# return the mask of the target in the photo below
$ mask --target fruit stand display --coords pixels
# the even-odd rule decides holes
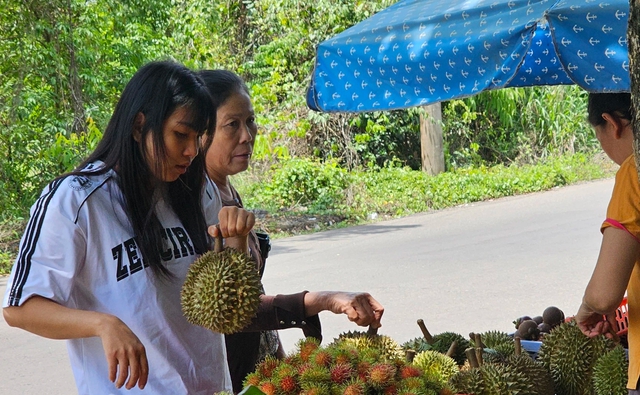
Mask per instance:
[[[624,346],[602,336],[588,339],[571,318],[565,319],[564,314],[555,307],[549,307],[540,317],[522,317],[515,321],[516,331],[510,334],[498,331],[471,333],[467,337],[449,331],[431,336],[421,319],[417,321],[423,336],[399,344],[386,335],[369,332],[345,332],[324,347],[312,338],[301,340],[293,353],[283,360],[266,359],[244,380],[248,390],[258,390],[267,395],[290,395],[297,394],[318,395],[413,394],[434,395],[459,394],[492,395],[510,394],[551,395],[605,395],[626,394],[627,356]],[[619,308],[619,334],[623,341],[626,334],[626,303]]]

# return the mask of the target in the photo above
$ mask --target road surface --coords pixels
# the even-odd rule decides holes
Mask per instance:
[[[422,317],[432,334],[453,331],[463,334],[491,330],[514,331],[512,321],[522,315],[540,315],[547,306],[555,305],[571,316],[576,311],[596,260],[601,239],[599,229],[613,185],[612,178],[532,194],[478,203],[379,223],[275,240],[264,277],[267,293],[292,293],[304,290],[356,290],[369,292],[385,306],[382,332],[401,343],[421,335],[415,320]],[[7,326],[0,318],[0,394],[37,394],[64,395],[76,393],[63,341],[47,340]],[[360,329],[343,316],[324,312],[321,316],[325,345],[341,332]],[[293,351],[302,333],[297,328],[280,332],[286,351]],[[3,295],[7,278],[0,278],[0,291]]]

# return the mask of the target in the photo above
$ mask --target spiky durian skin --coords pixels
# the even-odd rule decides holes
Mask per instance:
[[[439,383],[442,385],[446,384],[450,377],[457,373],[459,370],[457,363],[454,359],[436,351],[431,350],[427,350],[416,355],[413,361],[413,365],[417,366],[423,370],[425,377],[429,378],[430,381],[434,381]]]
[[[625,395],[629,392],[626,387],[628,375],[628,361],[626,353],[622,346],[618,345],[612,350],[608,352],[599,358],[596,363],[593,370],[593,384],[596,395]]]
[[[216,332],[223,333],[233,333],[238,331],[249,324],[256,313],[260,303],[261,285],[259,274],[252,259],[246,254],[228,248],[219,253],[209,251],[197,259],[190,267],[181,291],[181,301],[183,313],[190,323],[202,326]]]
[[[533,385],[526,376],[526,375],[509,365],[503,364],[490,364],[485,364],[480,367],[484,390],[483,395],[510,395],[514,394],[523,395],[535,395],[536,393]]]
[[[554,395],[554,383],[550,373],[540,362],[534,361],[528,354],[523,354],[519,355],[511,355],[506,359],[506,363],[514,368],[518,371],[523,373],[533,385],[533,394],[538,395]]]
[[[591,395],[595,394],[592,381],[593,368],[598,358],[614,347],[614,343],[610,340],[601,335],[594,338],[590,338],[583,334],[574,321],[563,323],[553,329],[550,333],[545,336],[538,354],[538,360],[549,370],[554,381],[556,395]]]
[[[408,341],[402,344],[401,346],[404,351],[410,350],[414,350],[417,353],[431,349],[431,345],[423,338],[415,338],[413,339]]]
[[[387,361],[404,360],[404,351],[396,341],[385,335],[370,335],[365,332],[350,331],[341,334],[334,340],[330,347],[342,344],[350,345],[359,351],[365,354],[370,350],[375,350],[374,354],[379,354],[382,359]]]
[[[482,395],[484,392],[484,386],[480,369],[474,368],[461,370],[452,376],[451,376],[448,382],[449,385],[455,393],[475,395]]]
[[[469,347],[469,341],[460,334],[453,332],[443,332],[434,336],[433,337],[433,344],[431,345],[431,349],[446,354],[454,340],[457,343],[452,357],[457,363],[460,366],[464,364],[466,360],[465,350]]]
[[[498,349],[505,351],[507,351],[502,348],[506,347],[507,349],[511,348],[514,349],[514,342],[512,337],[505,332],[499,331],[488,331],[480,334],[481,340],[485,348]],[[478,347],[473,340],[471,343],[473,347]],[[513,355],[513,352],[509,353]]]

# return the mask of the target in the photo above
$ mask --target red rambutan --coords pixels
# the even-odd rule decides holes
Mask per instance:
[[[400,373],[400,377],[401,379],[405,379],[411,377],[420,377],[423,373],[421,369],[417,367],[409,365],[404,365],[406,366],[401,367],[399,373]]]
[[[345,382],[353,377],[355,373],[353,369],[350,365],[344,364],[337,364],[330,368],[331,376],[331,381],[336,384],[341,384]]]
[[[396,373],[396,367],[388,363],[376,363],[370,368],[368,376],[368,382],[372,385],[378,388],[383,388],[389,385],[393,380]]]

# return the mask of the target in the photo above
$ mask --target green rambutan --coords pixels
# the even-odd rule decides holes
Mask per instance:
[[[300,393],[300,395],[331,395],[331,391],[329,390],[328,386],[320,384],[316,384],[312,385],[302,385],[302,389]]]
[[[299,379],[300,383],[313,384],[324,384],[329,385],[331,380],[331,375],[329,369],[325,367],[321,366],[311,366],[299,374]]]
[[[358,379],[355,379],[339,387],[343,395],[365,395],[367,392],[367,387],[365,383]]]
[[[271,378],[275,370],[278,366],[280,362],[279,360],[272,356],[268,356],[256,366],[256,372],[263,378]]]
[[[244,381],[243,384],[245,387],[251,385],[258,386],[263,379],[258,372],[252,372],[246,376]]]
[[[304,362],[308,362],[311,355],[320,347],[320,343],[317,339],[310,337],[302,339],[296,344],[297,348],[300,359]]]

